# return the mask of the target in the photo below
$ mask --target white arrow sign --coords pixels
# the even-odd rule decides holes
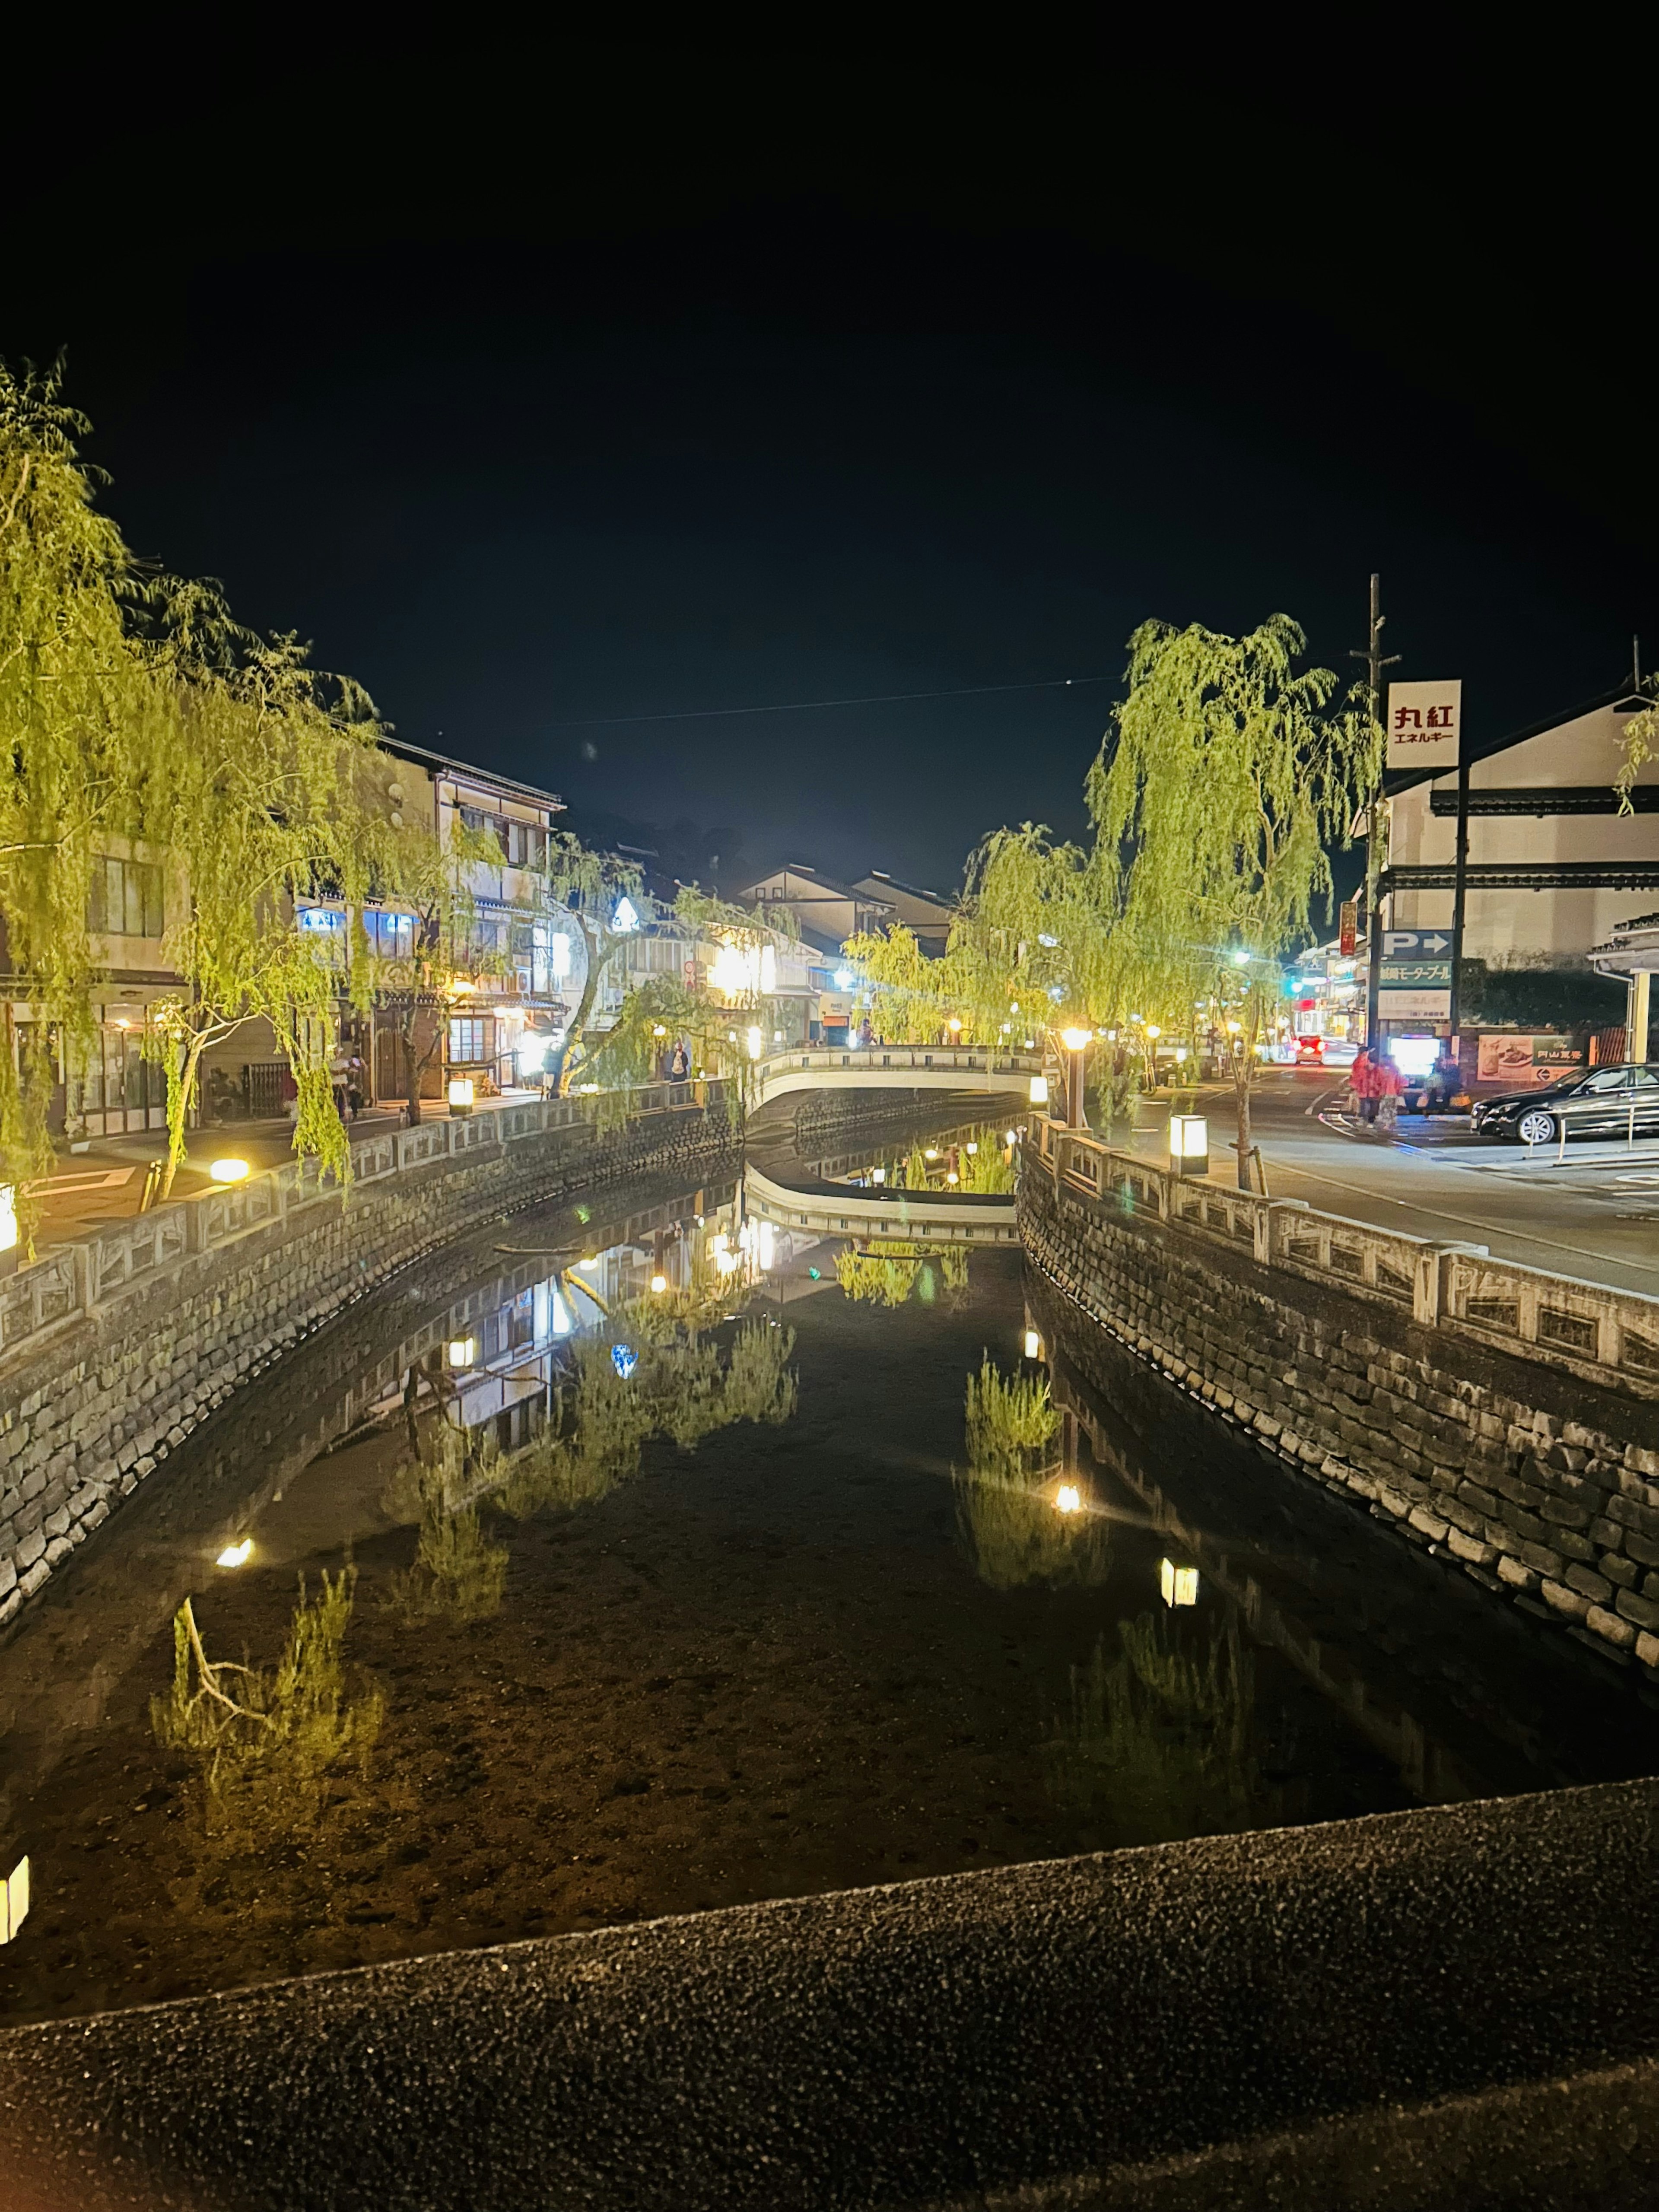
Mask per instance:
[[[1437,933],[1422,933],[1415,931],[1393,931],[1384,933],[1383,949],[1385,957],[1393,957],[1417,951],[1437,953],[1446,950],[1453,941],[1448,937]]]

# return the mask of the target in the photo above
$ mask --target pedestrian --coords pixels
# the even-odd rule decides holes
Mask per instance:
[[[682,1083],[689,1078],[690,1064],[690,1055],[684,1039],[677,1039],[671,1058],[669,1070],[669,1079],[675,1083]]]
[[[1401,1102],[1406,1089],[1404,1077],[1393,1060],[1385,1056],[1374,1074],[1375,1094],[1371,1118],[1380,1128],[1392,1132],[1395,1126]]]
[[[346,1076],[346,1096],[351,1120],[355,1121],[361,1114],[365,1100],[367,1084],[367,1072],[365,1063],[355,1051],[348,1060]]]
[[[872,1048],[873,1039],[872,1024],[868,1015],[866,1015],[860,1024],[859,1034],[859,1044],[860,1048],[867,1051]]]
[[[1447,1046],[1443,1048],[1437,1060],[1433,1073],[1433,1098],[1436,1109],[1443,1112],[1449,1110],[1461,1087],[1461,1064]]]
[[[1371,1097],[1371,1085],[1374,1073],[1369,1052],[1363,1047],[1357,1054],[1350,1071],[1349,1112],[1352,1120],[1362,1121],[1370,1118],[1365,1110]]]

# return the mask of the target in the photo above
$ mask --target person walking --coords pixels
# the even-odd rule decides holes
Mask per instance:
[[[1382,1130],[1392,1133],[1395,1127],[1401,1102],[1406,1089],[1404,1076],[1391,1058],[1385,1056],[1374,1073],[1375,1097],[1371,1118]]]

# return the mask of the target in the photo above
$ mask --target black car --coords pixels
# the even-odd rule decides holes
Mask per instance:
[[[1603,1066],[1573,1075],[1543,1088],[1481,1099],[1472,1109],[1473,1133],[1491,1139],[1511,1139],[1531,1145],[1553,1144],[1561,1135],[1594,1135],[1606,1139],[1659,1134],[1659,1062]]]

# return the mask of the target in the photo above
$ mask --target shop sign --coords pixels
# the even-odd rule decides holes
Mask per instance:
[[[1352,957],[1357,950],[1358,936],[1358,901],[1342,902],[1340,909],[1340,953],[1342,957]]]
[[[1458,766],[1461,738],[1461,678],[1432,682],[1395,682],[1389,685],[1386,767],[1390,770],[1443,770]]]
[[[1581,1063],[1582,1056],[1570,1037],[1555,1034],[1520,1035],[1487,1033],[1479,1036],[1476,1080],[1516,1091],[1550,1084]]]

